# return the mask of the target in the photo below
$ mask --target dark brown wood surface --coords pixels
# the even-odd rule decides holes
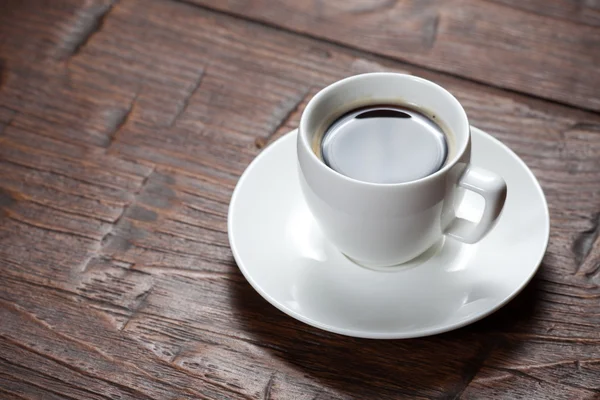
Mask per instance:
[[[30,399],[457,399],[600,399],[600,4],[590,0],[338,1],[87,0],[3,0],[0,11],[0,398]],[[230,196],[240,174],[265,145],[296,126],[307,100],[323,86],[351,74],[381,70],[409,72],[438,82],[457,95],[473,123],[508,144],[531,167],[543,186],[551,212],[551,239],[539,272],[524,292],[501,311],[469,327],[438,336],[411,340],[378,341],[349,338],[317,330],[282,314],[255,293],[238,270],[228,245],[226,222]]]
[[[331,42],[405,61],[433,70],[446,72],[490,85],[557,101],[596,111],[600,111],[600,97],[597,93],[600,78],[600,27],[597,23],[600,16],[600,3],[593,1],[580,2],[575,0],[549,1],[554,7],[549,6],[547,0],[528,1],[506,0],[391,0],[311,1],[283,0],[274,2],[260,1],[184,0],[224,11],[229,14],[252,18],[265,23]],[[577,8],[578,13],[568,12],[566,2]],[[557,13],[564,14],[566,18],[556,18]]]

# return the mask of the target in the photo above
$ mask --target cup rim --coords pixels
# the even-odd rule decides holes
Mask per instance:
[[[308,103],[302,113],[298,128],[300,141],[312,160],[322,165],[326,170],[331,172],[337,177],[353,184],[358,184],[370,187],[404,187],[423,183],[435,179],[441,175],[446,173],[456,165],[462,157],[469,145],[470,141],[470,126],[466,112],[463,107],[453,94],[438,84],[423,78],[416,76],[407,74],[390,72],[374,72],[372,73],[366,73],[350,76],[337,81],[321,89]],[[460,114],[460,119],[464,122],[467,133],[467,140],[465,140],[457,146],[457,150],[453,160],[434,173],[418,179],[406,182],[392,183],[377,183],[364,181],[346,176],[331,168],[322,162],[312,150],[311,144],[309,143],[308,134],[302,127],[307,125],[308,119],[319,100],[328,94],[351,81],[362,79],[368,79],[374,76],[381,76],[400,77],[404,79],[412,80],[431,87],[446,94],[449,98],[451,102],[455,103],[457,110]]]

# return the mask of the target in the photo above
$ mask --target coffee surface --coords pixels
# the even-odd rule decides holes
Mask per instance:
[[[399,106],[375,105],[350,111],[332,123],[325,132],[320,143],[320,156],[325,164],[336,171],[351,178],[366,182],[391,184],[413,181],[431,175],[443,167],[448,154],[448,147],[446,135],[440,126],[419,111]]]

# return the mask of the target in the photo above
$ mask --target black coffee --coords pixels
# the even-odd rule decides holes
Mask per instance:
[[[399,183],[413,181],[430,175],[442,168],[448,155],[448,142],[445,133],[437,123],[419,111],[409,108],[393,105],[374,105],[350,111],[339,118],[328,127],[322,137],[320,144],[320,156],[326,165],[344,175],[362,181],[376,183]]]

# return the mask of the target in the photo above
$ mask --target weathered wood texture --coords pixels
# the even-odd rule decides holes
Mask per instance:
[[[555,14],[573,15],[565,10],[570,6],[582,11],[574,14],[598,22],[599,6],[596,2],[552,1],[554,7],[548,6],[546,1],[520,2],[510,0],[400,0],[306,1],[288,0],[269,2],[254,0],[178,0],[199,4],[239,16],[250,17],[262,22],[372,53],[386,56],[435,70],[447,72],[495,86],[509,89],[596,111],[600,110],[600,99],[597,93],[600,86],[600,27],[582,24],[579,19],[572,21],[549,18],[545,14]]]
[[[499,4],[503,4],[543,16],[549,16],[561,20],[565,20],[600,27],[600,1],[596,0],[530,0],[526,1],[514,0],[488,0]]]
[[[157,399],[169,398],[256,399],[537,398],[593,399],[600,397],[600,115],[445,75],[191,5],[167,0],[11,1],[0,4],[0,398]],[[349,74],[376,70],[405,71],[437,81],[451,90],[464,104],[473,124],[488,131],[512,147],[537,174],[548,198],[552,219],[550,244],[539,273],[529,287],[503,310],[474,325],[448,334],[416,340],[388,341],[359,340],[326,333],[297,322],[271,307],[250,288],[235,265],[227,241],[226,216],[230,195],[240,174],[261,148],[296,125],[305,103],[319,88]],[[524,63],[525,57],[507,63],[513,70],[483,68],[475,62],[452,72],[492,79],[507,73],[511,79],[491,82],[498,86],[527,82],[518,90],[589,108],[599,108],[597,63],[581,65],[584,87],[573,83],[572,97],[564,91],[574,69],[553,62],[553,51],[540,49],[536,60]],[[487,3],[466,2],[439,10],[441,33],[459,27],[476,29],[462,38],[499,47],[492,18],[471,26],[464,21],[479,6],[485,16]],[[595,28],[574,26],[572,45],[557,43],[567,63],[597,56]],[[493,5],[523,22],[521,28],[567,40],[561,32],[568,22],[557,22]],[[419,63],[440,67],[440,54],[418,52],[419,40],[409,36],[394,48],[419,55]],[[240,13],[257,16],[263,3],[228,3]],[[308,27],[323,21],[300,11],[285,18]],[[428,18],[433,3],[396,2]],[[335,41],[362,39],[339,28]],[[526,81],[542,70],[548,79],[538,84]],[[395,38],[393,31],[375,36],[375,43]],[[312,2],[295,2],[301,10],[313,10]],[[272,11],[281,17],[284,2]],[[458,38],[443,40],[460,45]]]

